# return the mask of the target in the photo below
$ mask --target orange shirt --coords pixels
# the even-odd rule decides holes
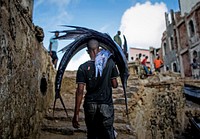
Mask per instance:
[[[160,68],[160,67],[163,63],[163,61],[159,59],[155,59],[154,62],[155,69],[156,68]]]

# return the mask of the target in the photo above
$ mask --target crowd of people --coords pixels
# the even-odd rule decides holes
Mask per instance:
[[[146,56],[142,59],[141,60],[142,55],[140,52],[139,54],[135,61],[135,65],[137,65],[135,71],[136,69],[137,74],[141,74],[141,70],[144,70],[146,76],[148,76],[153,75],[153,74],[152,70],[148,64],[148,62],[147,62],[149,57],[147,56]],[[159,55],[157,55],[153,62],[154,64],[154,68],[156,73],[159,73],[160,72],[162,67],[163,67],[163,63],[164,64]]]

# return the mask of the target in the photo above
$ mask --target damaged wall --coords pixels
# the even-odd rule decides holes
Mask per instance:
[[[133,97],[129,104],[130,110],[130,122],[135,131],[135,133],[138,139],[162,139],[160,138],[168,139],[172,139],[179,135],[179,134],[183,133],[185,127],[184,123],[185,111],[184,112],[185,106],[185,100],[183,92],[183,84],[177,81],[177,77],[173,75],[172,77],[159,74],[142,81],[138,85],[138,91],[134,93]]]
[[[50,58],[47,52],[42,45],[36,38],[36,34],[35,27],[32,22],[32,11],[28,11],[32,8],[32,1],[28,2],[29,5],[24,6],[24,0],[10,0],[6,1],[1,0],[0,3],[0,72],[1,70],[0,79],[0,139],[18,139],[27,137],[32,134],[32,138],[37,138],[36,136],[39,129],[39,124],[47,105],[50,101],[53,95],[53,84],[55,76],[55,72],[52,66]],[[43,84],[41,87],[41,80],[43,76],[46,80],[47,86],[45,86],[45,80],[43,80]]]

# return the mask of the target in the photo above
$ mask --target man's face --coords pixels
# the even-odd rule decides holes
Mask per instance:
[[[59,32],[56,32],[55,35],[57,38],[59,36]]]

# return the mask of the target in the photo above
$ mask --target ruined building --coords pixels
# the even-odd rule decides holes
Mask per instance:
[[[190,77],[194,75],[194,70],[191,65],[193,61],[194,56],[197,56],[197,61],[200,62],[200,2],[197,0],[187,1],[187,2],[183,0],[179,0],[180,8],[180,12],[175,12],[171,9],[170,16],[170,20],[168,14],[165,15],[166,19],[166,30],[163,34],[162,41],[162,47],[161,45],[165,66],[165,70],[169,69],[172,71],[181,73],[182,77]],[[199,76],[200,72],[199,70],[198,75]]]

